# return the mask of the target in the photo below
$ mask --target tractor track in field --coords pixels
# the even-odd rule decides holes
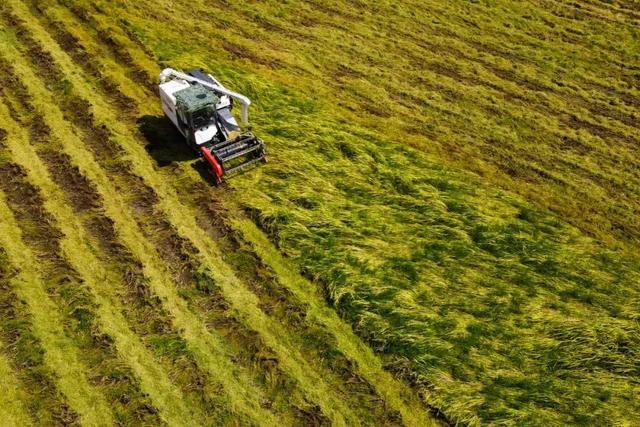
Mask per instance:
[[[98,304],[85,304],[77,311],[82,315],[80,324],[86,323],[86,333],[91,332],[91,336],[77,337],[77,341],[87,354],[94,357],[106,357],[98,366],[101,372],[90,373],[100,381],[106,381],[105,394],[114,399],[123,399],[122,402],[114,402],[114,408],[119,409],[119,404],[128,407],[118,412],[118,419],[125,423],[134,420],[154,425],[161,422],[156,417],[157,410],[148,402],[147,397],[136,390],[136,386],[131,382],[133,377],[127,364],[128,351],[135,351],[136,365],[147,365],[136,369],[135,376],[144,376],[149,368],[154,378],[156,390],[147,389],[152,396],[157,392],[161,393],[165,385],[158,382],[163,380],[164,375],[160,370],[150,366],[148,355],[140,352],[140,348],[125,325],[123,319],[116,316],[118,311],[110,305],[114,303],[113,289],[100,288],[97,282],[115,280],[105,286],[110,286],[118,280],[108,272],[99,272],[100,279],[96,278],[94,271],[99,261],[87,253],[86,257],[92,271],[85,269],[82,275],[84,280],[94,292]],[[58,153],[47,146],[43,151],[41,146],[38,155],[50,162],[46,166],[36,161],[36,151],[21,156],[32,154],[30,164],[40,165],[40,171],[59,166],[68,167],[68,171],[60,176],[60,171],[56,171],[55,177],[61,179],[60,184],[66,191],[79,190],[70,200],[72,209],[79,207],[75,213],[85,220],[91,206],[95,206],[96,197],[92,197],[91,189],[83,186],[84,181],[75,171],[64,155]],[[48,209],[56,212],[60,224],[65,224],[67,239],[86,240],[75,232],[75,236],[71,237],[69,225],[77,220],[70,209],[59,206],[60,198],[51,198],[48,203]],[[127,347],[122,356],[126,363],[112,360],[109,364],[107,358],[112,352],[114,340],[108,336],[114,337],[117,348],[123,345]],[[99,307],[100,326],[88,322],[94,317],[89,310],[93,307]],[[55,184],[45,176],[39,178],[41,188],[52,190]],[[85,343],[94,343],[100,347],[89,353],[89,349],[81,346]],[[83,261],[74,254],[70,259],[74,260],[76,267],[80,265],[84,267]],[[66,295],[74,296],[73,292],[67,291]],[[14,145],[12,156],[17,156]],[[83,302],[81,298],[74,298],[74,302],[78,301]],[[62,191],[58,189],[59,194],[63,199]],[[104,334],[99,331],[107,329]],[[44,136],[40,131],[39,136]]]
[[[125,70],[125,75],[147,90],[148,93],[156,93],[155,80],[155,76],[149,76],[142,72],[137,68],[135,59],[130,54],[127,50],[120,49],[119,40],[115,38],[113,34],[109,29],[95,24],[92,17],[92,12],[75,3],[64,0],[51,0],[63,6],[77,18],[81,22],[89,28],[95,29],[96,36],[100,41],[101,46],[106,49],[110,56],[114,57],[118,62],[126,65]],[[96,5],[89,3],[88,6],[92,8],[94,12],[100,12]],[[150,53],[144,50],[145,54]],[[142,46],[138,43],[138,47]]]
[[[43,221],[38,216],[44,209],[40,204],[33,209],[26,208],[24,204],[16,205],[16,200],[8,196],[9,203],[16,206],[13,211],[26,214],[24,218],[16,217],[23,230],[30,230],[29,223],[47,224],[49,231],[41,227],[37,230],[38,240],[26,233],[24,235],[25,242],[32,247],[40,260],[49,295],[57,295],[57,304],[64,315],[64,328],[67,336],[71,337],[80,351],[80,358],[87,368],[87,376],[89,383],[98,389],[108,400],[109,404],[122,421],[129,420],[151,424],[161,422],[156,416],[157,411],[140,391],[133,380],[133,376],[129,368],[121,363],[117,356],[113,342],[110,337],[100,332],[95,320],[95,302],[77,274],[69,264],[60,257],[59,237],[51,225],[52,219]],[[25,174],[14,165],[10,165],[0,172],[7,185],[14,185],[21,189],[20,195],[27,191],[37,195],[37,190],[24,182],[16,183],[19,179],[24,180]],[[37,202],[43,203],[38,197]],[[42,242],[47,238],[47,243]]]
[[[423,54],[435,51],[445,54],[443,59],[436,62],[425,63],[422,55],[403,48],[402,52],[417,66],[427,67],[438,76],[446,76],[467,86],[489,87],[503,94],[505,100],[514,106],[513,99],[521,99],[531,109],[545,115],[560,116],[563,123],[571,128],[577,128],[565,118],[567,111],[572,111],[576,107],[585,109],[595,117],[610,119],[625,125],[625,132],[618,131],[606,126],[590,122],[582,121],[582,127],[603,138],[614,137],[633,148],[637,146],[637,140],[632,135],[639,126],[635,117],[628,112],[621,111],[603,103],[595,103],[576,93],[557,87],[551,87],[536,81],[532,81],[529,77],[516,75],[513,70],[504,68],[496,63],[497,58],[507,59],[511,62],[520,62],[512,55],[506,55],[492,48],[473,40],[468,40],[459,34],[445,33],[445,37],[464,44],[457,49],[453,43],[440,42],[436,37],[429,41],[418,39],[414,36],[401,32],[404,40],[413,40],[421,49]],[[457,67],[461,59],[481,66],[496,82],[487,80],[488,76],[472,74]],[[558,106],[548,106],[540,103],[540,96],[549,97],[559,102]],[[476,58],[470,54],[475,49],[486,53],[490,57]],[[450,89],[456,89],[459,93],[459,86],[445,85]],[[436,77],[434,80],[442,84],[447,84]],[[502,114],[510,114],[509,110],[503,110]]]
[[[42,356],[44,351],[40,341],[31,331],[31,317],[9,283],[10,267],[9,261],[3,256],[3,270],[0,276],[0,313],[4,322],[0,330],[0,337],[3,343],[1,351],[2,355],[6,359],[19,387],[24,391],[24,400],[18,400],[25,409],[31,422],[38,420],[46,424],[54,426],[67,425],[67,426],[78,425],[77,419],[78,415],[70,407],[58,390],[51,372],[46,366]]]
[[[0,314],[3,320],[0,329],[0,339],[3,345],[1,353],[7,358],[7,362],[15,373],[19,386],[23,388],[25,397],[24,406],[29,415],[31,420],[38,420],[51,425],[70,425],[77,424],[77,415],[69,406],[57,389],[50,370],[46,366],[42,356],[44,352],[41,341],[32,333],[32,318],[23,300],[18,297],[15,290],[10,281],[15,272],[8,259],[6,252],[2,249],[1,254],[0,275]],[[5,164],[4,168],[11,167]]]
[[[447,26],[430,26],[424,27],[414,34],[409,34],[401,29],[397,30],[402,37],[416,42],[416,46],[423,50],[427,56],[431,56],[434,52],[454,53],[453,58],[473,57],[475,61],[485,62],[498,57],[520,65],[540,65],[535,56],[528,56],[521,53],[521,47],[526,46],[532,49],[539,49],[543,47],[547,49],[559,49],[548,42],[529,35],[517,34],[515,37],[504,28],[492,28],[484,33],[483,42],[469,33],[469,27],[455,21],[450,21]],[[580,82],[588,86],[592,83],[593,76],[586,76],[578,75]],[[630,95],[626,92],[619,92],[617,88],[612,87],[608,89],[615,91],[615,98],[624,98]],[[491,57],[484,59],[473,52],[481,52]],[[439,42],[437,38],[444,38],[453,43],[448,44]],[[575,48],[575,43],[568,43],[561,48]],[[606,65],[610,64],[615,59],[607,58]],[[438,50],[423,49],[432,45]],[[576,74],[576,70],[566,70],[574,75]],[[311,2],[314,6],[318,6],[318,2]],[[560,91],[565,92],[562,88],[553,88]],[[590,51],[583,52],[590,55]],[[624,64],[615,63],[619,66]]]
[[[82,421],[91,424],[105,425],[113,421],[112,414],[103,398],[90,386],[86,377],[86,365],[82,364],[82,357],[63,330],[65,324],[64,315],[58,311],[55,294],[49,297],[55,285],[50,279],[54,280],[59,272],[55,271],[55,267],[67,271],[66,263],[57,255],[59,232],[50,225],[52,221],[42,207],[42,201],[37,190],[26,181],[26,176],[19,166],[11,163],[4,163],[0,168],[0,175],[2,179],[2,204],[12,210],[3,211],[2,226],[2,239],[12,239],[1,242],[7,250],[10,264],[19,269],[12,281],[18,298],[29,307],[30,315],[33,319],[33,332],[37,341],[42,343],[43,349],[39,356],[43,357],[48,369],[53,372],[58,388],[67,400],[71,411],[64,403],[60,405],[59,421],[64,424]],[[96,404],[101,406],[101,413],[94,412]],[[25,267],[28,263],[34,271],[26,272]],[[37,344],[28,352],[34,352],[38,353]],[[26,279],[26,275],[32,275],[35,281]],[[30,249],[36,247],[37,253],[32,253]],[[52,278],[43,274],[55,274]],[[49,310],[37,310],[45,306]],[[46,381],[44,376],[41,383],[45,385]],[[36,285],[30,289],[24,288]],[[44,322],[51,322],[48,326]]]

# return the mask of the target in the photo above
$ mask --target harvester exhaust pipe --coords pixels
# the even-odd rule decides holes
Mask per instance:
[[[175,77],[187,81],[200,84],[219,94],[226,95],[238,101],[241,105],[241,120],[243,125],[248,125],[248,110],[251,103],[249,98],[236,92],[231,91],[221,86],[213,84],[209,82],[175,70],[170,68],[165,68],[160,74],[160,82],[163,83],[170,77]]]

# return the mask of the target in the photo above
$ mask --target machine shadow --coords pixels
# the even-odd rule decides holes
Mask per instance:
[[[186,145],[183,137],[166,117],[160,116],[145,115],[137,120],[137,125],[140,132],[144,137],[146,141],[145,149],[156,162],[159,167],[164,167],[169,165],[174,162],[181,162],[193,160],[197,158],[197,154]]]
[[[146,141],[145,149],[160,168],[168,166],[175,162],[183,162],[190,161],[200,158],[197,154],[187,146],[182,135],[177,131],[169,120],[163,116],[158,116],[146,115],[137,120],[137,125],[139,130],[144,137]],[[204,182],[214,186],[216,182],[206,162],[202,161],[191,162],[191,167],[200,175]]]

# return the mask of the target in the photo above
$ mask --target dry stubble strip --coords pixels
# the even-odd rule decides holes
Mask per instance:
[[[175,326],[181,330],[200,367],[206,371],[215,380],[221,383],[229,395],[232,408],[253,418],[257,423],[270,424],[277,424],[272,414],[260,407],[261,393],[245,376],[239,373],[229,358],[226,347],[220,337],[212,335],[198,317],[189,311],[184,301],[180,299],[169,279],[169,275],[159,263],[155,248],[145,239],[138,227],[135,220],[110,179],[85,149],[81,140],[64,119],[62,112],[56,107],[56,103],[51,94],[39,80],[20,53],[6,38],[3,42],[3,56],[13,63],[17,74],[21,76],[32,98],[40,101],[35,107],[47,123],[57,123],[56,127],[51,125],[52,135],[63,144],[65,150],[79,168],[94,184],[105,201],[105,212],[114,222],[120,239],[136,258],[142,262],[145,274],[148,278],[154,292],[161,297],[168,311],[173,315]],[[83,87],[85,83],[72,72],[66,74],[74,80],[75,87]],[[54,57],[63,53],[56,51],[51,53]],[[20,14],[19,19],[30,18]],[[111,121],[116,122],[117,118],[113,117]]]
[[[78,21],[75,15],[66,9],[57,5],[54,1],[43,1],[29,0],[29,4],[34,15],[42,22],[44,26],[63,49],[70,54],[77,63],[81,64],[88,74],[95,78],[103,91],[111,93],[114,102],[114,106],[128,112],[134,105],[136,100],[147,96],[147,91],[136,82],[127,77],[127,70],[121,69],[116,61],[108,54],[104,53],[110,49],[103,49],[95,43],[88,29],[82,23]],[[128,96],[124,95],[116,86],[126,84]]]
[[[97,122],[111,131],[119,145],[128,153],[135,174],[142,177],[149,186],[158,194],[160,206],[178,232],[183,237],[192,242],[198,251],[201,262],[211,270],[211,274],[220,285],[225,296],[231,303],[240,318],[250,327],[258,332],[262,338],[278,355],[280,362],[298,383],[301,389],[311,401],[318,403],[326,415],[336,423],[355,423],[358,419],[344,403],[342,397],[335,393],[328,386],[317,371],[312,368],[289,339],[285,330],[259,309],[259,300],[234,274],[232,270],[223,260],[215,242],[200,233],[194,219],[194,213],[188,208],[180,203],[173,189],[167,186],[162,178],[154,169],[144,149],[135,142],[135,138],[131,133],[112,113],[108,103],[95,94],[87,84],[77,76],[76,67],[68,56],[58,48],[47,32],[34,22],[33,18],[22,4],[14,0],[9,0],[12,10],[55,60],[81,97],[92,104],[92,110]],[[155,260],[149,256],[151,249],[142,247],[146,240],[124,235],[120,237],[130,242],[129,246],[138,247],[133,253],[140,253],[140,259],[149,260],[142,263],[147,267]],[[164,282],[167,276],[156,271],[149,271],[148,277]],[[247,396],[246,399],[238,399],[235,404],[243,404],[254,399]],[[172,293],[172,304],[184,304]],[[110,184],[106,176],[102,180],[105,187],[109,188]],[[112,204],[104,197],[107,206]],[[124,206],[118,213],[125,211]]]
[[[62,191],[53,181],[46,171],[46,166],[39,158],[30,144],[28,137],[18,124],[7,119],[8,113],[5,106],[0,103],[0,116],[3,126],[10,130],[7,145],[15,162],[26,170],[29,179],[42,192],[45,207],[56,220],[65,237],[60,243],[66,257],[92,290],[97,303],[97,312],[102,329],[114,339],[121,356],[133,370],[140,381],[143,390],[151,396],[153,402],[160,411],[162,418],[172,425],[179,425],[193,416],[185,407],[180,394],[169,381],[165,372],[160,369],[149,352],[131,331],[121,313],[121,308],[114,306],[115,297],[113,289],[120,285],[120,279],[105,269],[94,255],[95,251],[88,243],[89,239],[84,232],[79,219],[64,201],[65,197]]]
[[[58,389],[65,395],[71,407],[78,413],[82,424],[96,426],[101,425],[108,426],[113,425],[112,413],[104,398],[90,386],[85,376],[87,368],[79,363],[76,349],[62,329],[62,320],[57,308],[47,294],[38,266],[36,258],[22,240],[22,233],[8,206],[4,192],[0,192],[0,243],[6,250],[10,263],[16,267],[17,273],[11,281],[19,298],[27,302],[33,321],[33,330],[45,349],[45,362],[55,374]]]
[[[54,377],[43,356],[45,352],[41,343],[33,331],[32,317],[29,313],[30,309],[26,302],[18,297],[15,287],[9,282],[15,273],[15,268],[8,262],[5,251],[0,248],[0,319],[0,338],[4,346],[3,351],[7,361],[11,367],[18,383],[24,391],[23,397],[26,410],[33,420],[37,420],[42,424],[49,424],[62,423],[69,425],[77,424],[78,414],[71,409],[54,383]],[[2,172],[13,169],[10,164],[2,163]],[[22,193],[17,193],[16,198],[24,197]]]

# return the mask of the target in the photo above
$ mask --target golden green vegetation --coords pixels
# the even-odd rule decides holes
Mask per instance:
[[[5,0],[0,7],[0,361],[1,418],[15,424],[150,425],[358,425],[498,424],[521,425],[632,425],[640,421],[640,256],[640,8],[632,1],[423,1],[419,2],[303,1],[290,2],[174,1]],[[159,71],[166,66],[180,69],[203,68],[252,100],[253,131],[266,141],[270,162],[214,188],[206,172],[161,113],[155,91]]]

